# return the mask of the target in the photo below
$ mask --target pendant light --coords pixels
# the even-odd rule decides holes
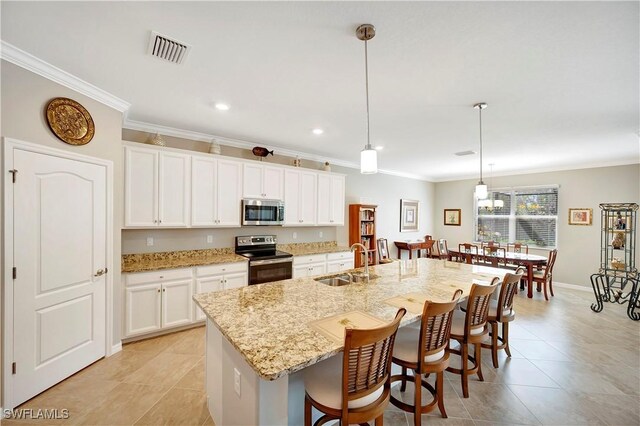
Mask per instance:
[[[375,27],[370,24],[362,24],[356,30],[356,35],[358,39],[364,41],[365,51],[365,76],[366,98],[367,120],[367,142],[364,149],[361,152],[361,174],[373,174],[377,173],[377,151],[373,149],[370,143],[369,102],[368,62],[367,42],[375,36]]]
[[[482,110],[488,107],[486,103],[478,103],[474,105],[474,108],[479,110],[479,129],[480,151],[479,149],[480,157],[480,179],[478,183],[475,188],[475,194],[476,198],[481,199],[487,198],[488,192],[487,185],[483,183],[482,176],[482,161],[483,157],[482,144]]]

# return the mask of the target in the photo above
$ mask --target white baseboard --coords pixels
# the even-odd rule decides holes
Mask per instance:
[[[107,356],[111,356],[121,351],[122,349],[122,343],[121,341],[111,347],[110,353],[107,354]]]
[[[553,281],[553,286],[556,287],[567,288],[582,291],[591,292],[592,290],[591,286],[584,286],[573,284],[557,282]]]

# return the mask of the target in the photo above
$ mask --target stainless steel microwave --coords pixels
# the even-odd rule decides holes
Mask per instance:
[[[249,199],[242,199],[242,225],[264,226],[273,225],[282,225],[284,222],[284,202],[279,200]]]

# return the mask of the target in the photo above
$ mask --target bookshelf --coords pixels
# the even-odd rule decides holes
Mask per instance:
[[[362,243],[369,251],[369,265],[374,265],[378,263],[376,228],[376,205],[352,204],[349,207],[349,244]],[[364,266],[363,250],[357,249],[355,259],[355,267],[360,267]]]

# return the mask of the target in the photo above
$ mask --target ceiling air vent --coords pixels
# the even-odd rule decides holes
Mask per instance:
[[[476,152],[471,150],[467,150],[467,151],[456,152],[455,155],[458,156],[463,156],[472,155],[476,153]]]
[[[180,64],[184,62],[191,48],[191,46],[160,34],[152,30],[150,37],[148,51],[151,55],[176,64]]]

